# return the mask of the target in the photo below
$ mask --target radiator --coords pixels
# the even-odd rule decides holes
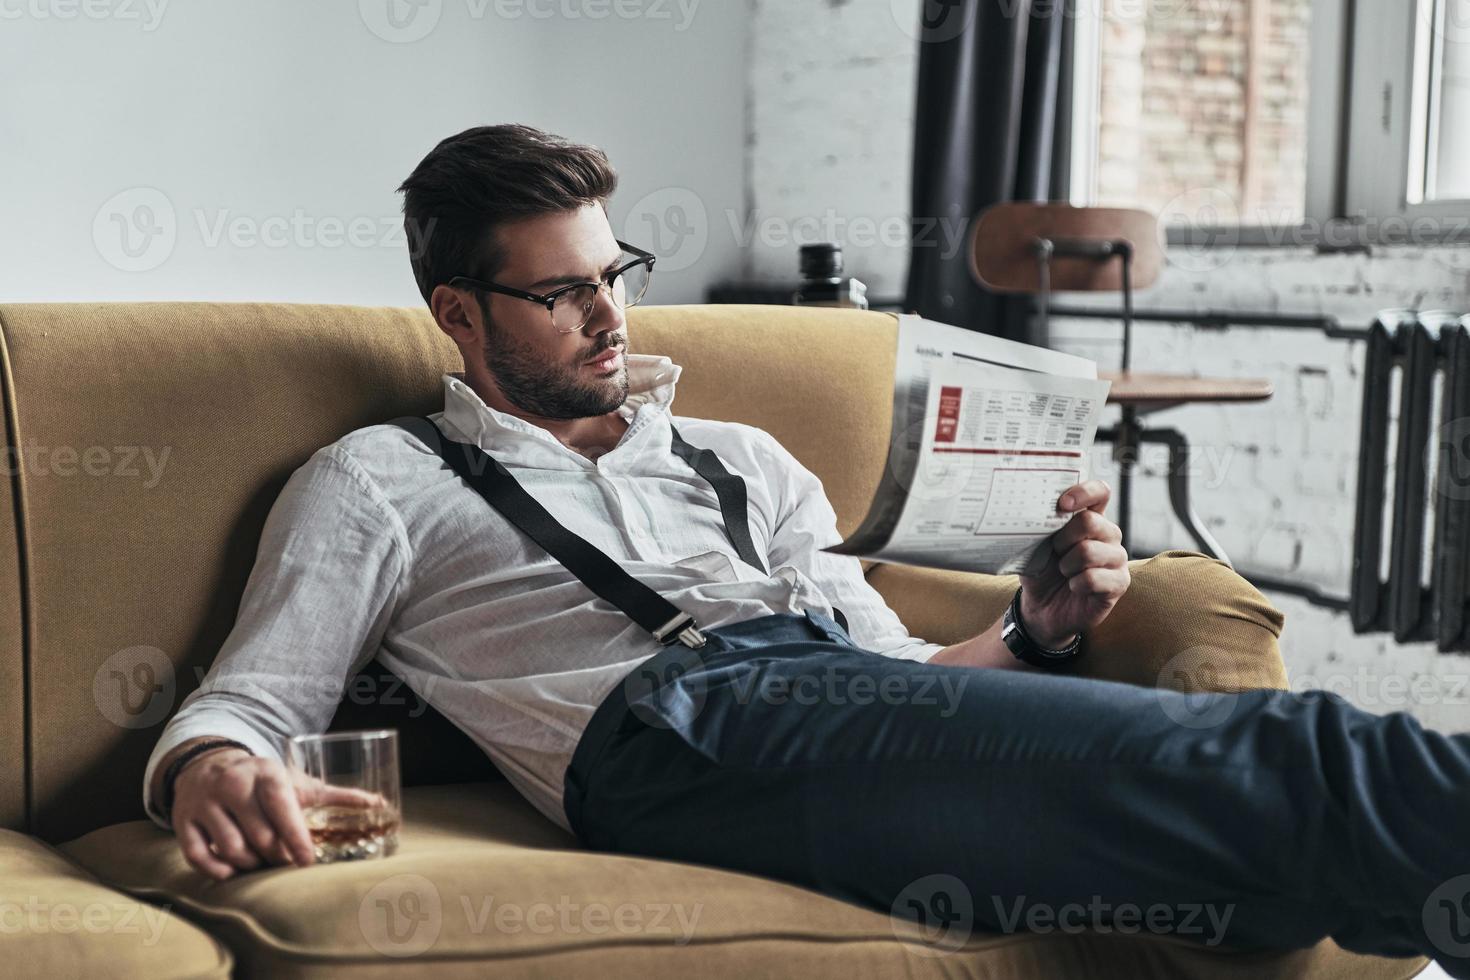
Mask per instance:
[[[1470,651],[1470,480],[1470,316],[1394,310],[1382,313],[1368,335],[1364,377],[1350,615],[1356,633],[1390,631],[1398,642],[1434,641],[1443,652]]]

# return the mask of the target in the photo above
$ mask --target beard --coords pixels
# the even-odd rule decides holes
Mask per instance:
[[[627,348],[623,338],[606,333],[597,347],[578,356],[573,364],[548,363],[542,350],[518,341],[507,332],[495,328],[486,316],[485,365],[508,401],[524,411],[541,418],[564,420],[606,415],[626,402],[629,386],[626,364],[612,376],[588,378],[583,376],[582,366],[590,359],[611,348],[622,346],[626,355]]]

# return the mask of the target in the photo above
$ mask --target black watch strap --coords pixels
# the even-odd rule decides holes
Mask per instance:
[[[206,752],[225,747],[236,747],[254,755],[247,746],[235,740],[222,737],[213,737],[193,745],[172,761],[165,771],[162,783],[162,798],[160,810],[164,820],[171,823],[171,815],[174,799],[174,784],[186,765],[199,756]]]
[[[1049,670],[1059,669],[1077,659],[1081,653],[1081,636],[1080,632],[1067,646],[1060,649],[1051,649],[1038,644],[1027,631],[1021,616],[1020,603],[1022,589],[1018,588],[1003,617],[1002,626],[1002,640],[1017,659],[1030,665]]]

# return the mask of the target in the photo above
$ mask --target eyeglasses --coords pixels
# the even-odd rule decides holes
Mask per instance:
[[[544,305],[550,313],[553,329],[562,335],[581,330],[592,317],[600,289],[606,288],[619,310],[636,306],[646,292],[656,258],[653,254],[618,241],[625,255],[634,257],[605,275],[601,282],[588,281],[568,284],[543,295],[496,283],[464,276],[453,277],[446,285],[456,288],[472,288],[514,297]]]

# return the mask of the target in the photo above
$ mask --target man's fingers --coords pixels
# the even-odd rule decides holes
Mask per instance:
[[[1119,544],[1090,539],[1079,542],[1059,558],[1058,569],[1064,576],[1073,577],[1085,569],[1098,567],[1109,568],[1120,568],[1126,565],[1127,553]]]
[[[252,870],[260,866],[261,859],[246,842],[231,816],[218,806],[212,806],[197,818],[210,842],[216,855],[235,868],[241,870]]]
[[[1073,486],[1063,493],[1058,502],[1057,509],[1062,513],[1090,510],[1102,513],[1110,500],[1111,492],[1109,485],[1101,480],[1088,480]]]
[[[1090,596],[1110,596],[1124,594],[1130,583],[1130,575],[1126,568],[1089,568],[1068,579],[1068,587],[1074,594]]]
[[[257,794],[263,811],[274,827],[279,837],[297,865],[305,866],[314,862],[314,849],[301,807],[294,792],[282,779],[264,779],[257,784]]]
[[[357,788],[326,785],[321,789],[319,799],[322,804],[367,807],[382,807],[387,805],[386,799],[380,794]]]
[[[1053,550],[1060,555],[1065,554],[1080,542],[1086,540],[1096,540],[1111,544],[1119,544],[1121,540],[1121,530],[1099,512],[1088,510],[1075,514],[1053,537]]]
[[[254,796],[234,806],[231,813],[249,846],[269,864],[291,863],[291,857],[282,840]]]
[[[197,824],[191,821],[185,821],[177,829],[182,851],[187,861],[195,868],[208,876],[217,880],[224,880],[235,874],[235,869],[215,856],[209,849],[206,837]]]

